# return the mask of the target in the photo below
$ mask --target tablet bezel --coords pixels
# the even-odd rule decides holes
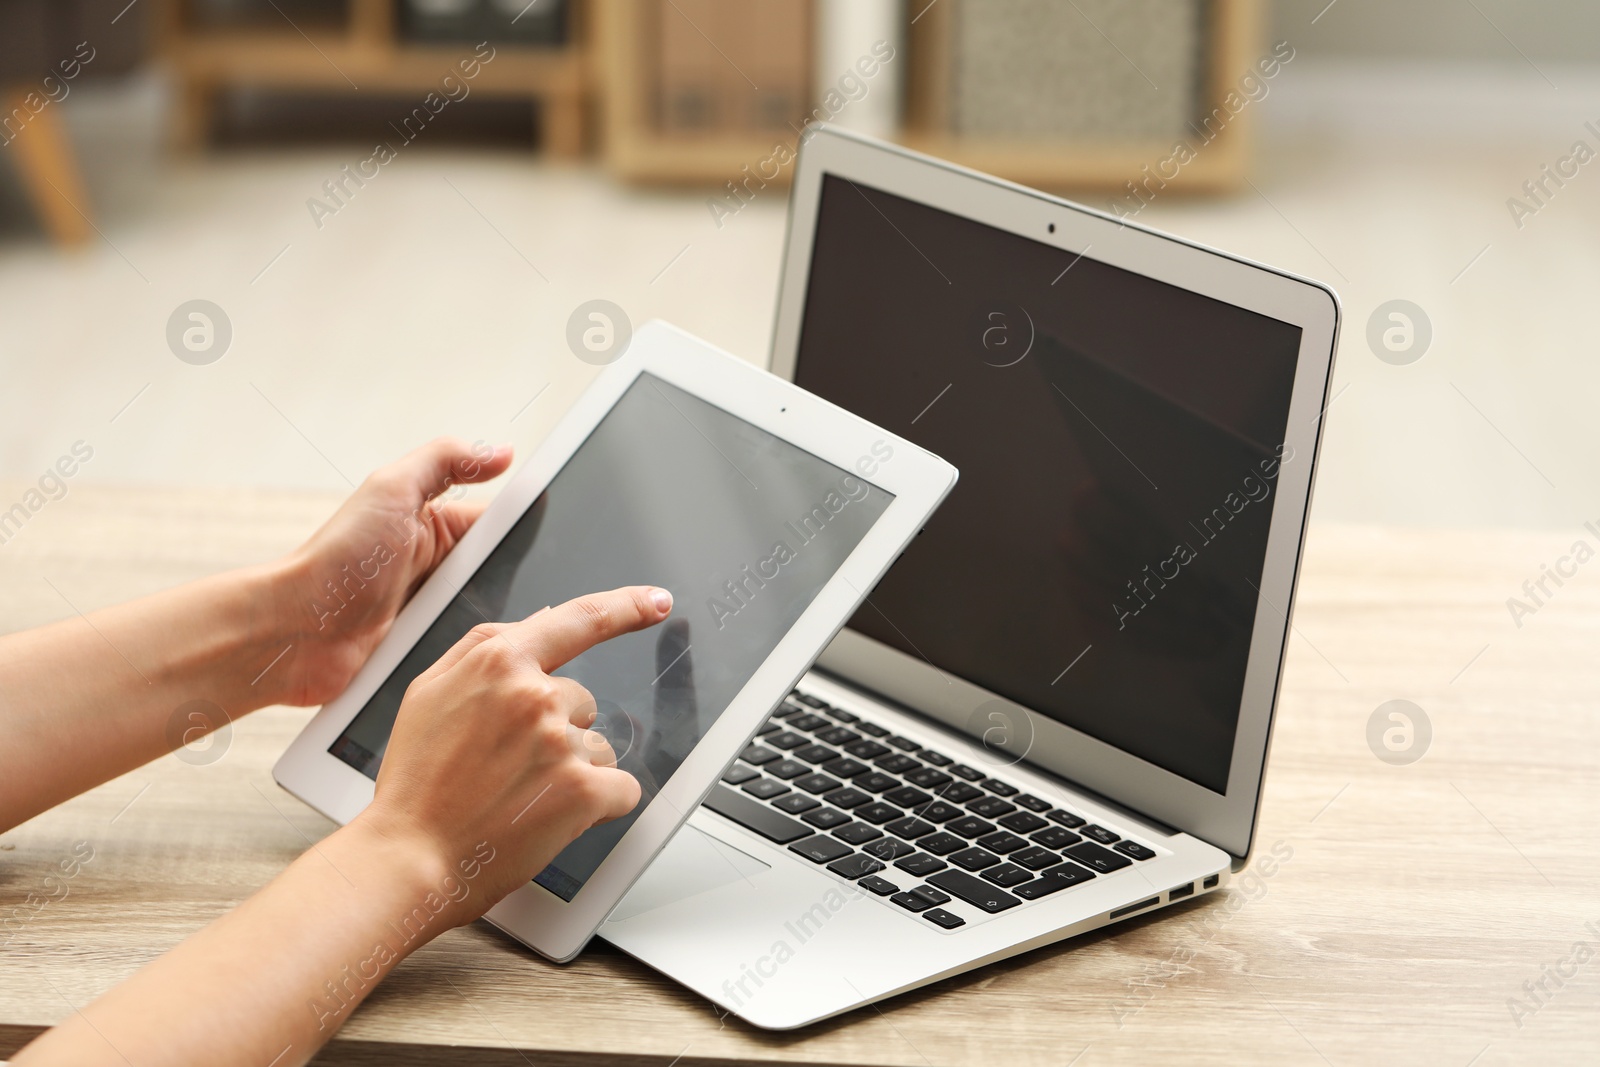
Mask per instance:
[[[273,777],[284,788],[341,825],[353,819],[373,798],[374,782],[327,751],[467,581],[643,371],[649,373],[895,495],[893,500],[658,794],[569,903],[531,881],[488,911],[490,921],[543,955],[562,963],[576,956],[645,868],[715,785],[722,772],[860,604],[956,482],[956,469],[923,449],[663,322],[650,322],[636,331],[625,354],[603,370],[396,618],[393,627],[342,695],[323,707],[275,764]],[[875,460],[869,476],[861,464],[866,456]],[[884,442],[893,454],[882,459]]]
[[[1226,793],[1219,793],[1043,714],[1006,700],[1019,726],[1007,735],[1019,741],[1010,753],[1224,849],[1241,868],[1254,842],[1276,701],[1279,694],[1298,574],[1340,323],[1339,297],[1325,284],[1183,239],[1045,193],[838,128],[810,126],[794,173],[770,368],[790,381],[795,377],[824,175],[832,175],[1301,327],[1285,440],[1301,459],[1283,464],[1270,526]],[[1006,699],[927,661],[846,628],[821,656],[818,665],[917,710],[958,731],[968,732],[972,710]]]

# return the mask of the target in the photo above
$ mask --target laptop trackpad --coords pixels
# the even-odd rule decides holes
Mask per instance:
[[[611,914],[608,921],[619,922],[655,909],[752,876],[770,869],[770,865],[719,840],[690,825],[685,825],[676,834]]]

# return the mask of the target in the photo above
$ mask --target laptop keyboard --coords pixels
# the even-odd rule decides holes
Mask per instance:
[[[975,909],[974,919],[1024,905],[1156,856],[1156,851],[1103,826],[857,715],[797,690],[775,711],[705,801],[703,806],[856,884],[888,904],[915,914],[948,931],[965,926],[964,910]]]

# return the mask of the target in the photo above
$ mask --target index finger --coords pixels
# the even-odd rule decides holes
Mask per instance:
[[[499,635],[532,660],[542,671],[549,673],[593,646],[611,638],[650,627],[665,619],[671,613],[672,597],[668,590],[649,586],[632,586],[579,597],[541,612],[524,621],[507,626]]]

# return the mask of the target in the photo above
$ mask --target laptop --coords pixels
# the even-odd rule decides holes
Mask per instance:
[[[759,1027],[791,1029],[1099,927],[1220,891],[1251,855],[1339,322],[1338,297],[1326,286],[934,159],[842,131],[814,127],[796,165],[771,363],[773,372],[946,458],[962,472],[959,485],[600,930],[615,946]]]

